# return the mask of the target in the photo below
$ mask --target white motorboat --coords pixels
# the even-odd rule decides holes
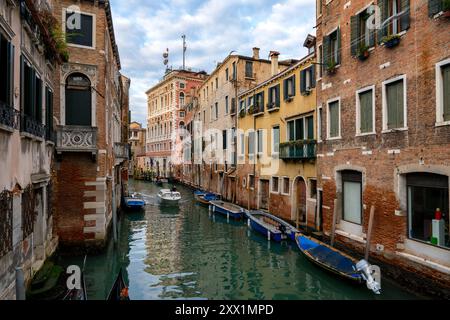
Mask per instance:
[[[174,191],[169,189],[161,189],[158,194],[159,199],[165,202],[173,203],[177,203],[180,199],[181,201],[181,195],[178,191]]]

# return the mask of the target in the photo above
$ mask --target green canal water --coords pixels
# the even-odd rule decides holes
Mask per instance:
[[[129,284],[130,298],[134,300],[183,299],[289,299],[297,300],[338,299],[417,299],[384,278],[382,282],[382,293],[379,297],[373,294],[364,286],[346,282],[312,264],[301,255],[294,243],[286,243],[278,244],[267,241],[265,237],[249,230],[244,222],[230,222],[219,216],[210,216],[207,208],[196,205],[191,190],[182,186],[178,186],[183,198],[178,207],[160,206],[156,195],[159,189],[156,185],[146,182],[130,181],[130,190],[142,193],[148,203],[145,213],[122,214],[119,224],[119,242],[115,248],[112,240],[103,254],[87,257],[85,269],[86,285],[89,299],[105,299],[119,270],[123,269],[125,277]],[[60,257],[60,263],[65,265],[74,264],[82,265],[83,257]]]

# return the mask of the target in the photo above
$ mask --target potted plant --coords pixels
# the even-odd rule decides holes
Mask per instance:
[[[337,65],[336,61],[330,61],[327,65],[327,73],[331,75],[335,74],[337,70],[336,67]]]
[[[253,114],[256,109],[255,105],[251,105],[248,109],[248,113],[251,114]]]
[[[392,48],[398,45],[400,41],[400,36],[396,34],[394,35],[384,36],[381,41],[387,48]]]
[[[244,108],[240,110],[239,115],[242,119],[246,114],[245,108]]]
[[[447,18],[450,18],[450,0],[443,0],[442,3],[443,12],[443,16]]]
[[[362,61],[366,60],[369,56],[370,55],[369,48],[369,47],[364,44],[360,44],[360,45],[357,51],[357,55],[358,59]]]

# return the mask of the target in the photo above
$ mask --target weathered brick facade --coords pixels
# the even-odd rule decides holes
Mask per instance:
[[[318,163],[319,185],[323,195],[323,231],[328,236],[331,232],[335,198],[337,202],[337,241],[363,254],[368,228],[370,208],[374,205],[375,211],[370,250],[371,257],[386,265],[385,271],[393,273],[409,285],[418,286],[426,283],[428,288],[450,288],[450,255],[448,249],[440,248],[409,237],[406,176],[411,173],[423,172],[450,177],[450,126],[441,121],[436,99],[437,81],[437,65],[450,57],[450,19],[430,17],[427,1],[401,1],[405,13],[401,19],[406,28],[400,32],[400,42],[397,47],[389,48],[379,43],[381,36],[377,29],[369,57],[362,61],[352,55],[352,18],[366,8],[367,3],[359,0],[350,2],[333,0],[319,8],[317,22],[317,40],[324,70],[318,83],[317,98],[322,110]],[[361,225],[350,224],[343,219],[342,173],[345,169],[359,172],[362,177],[362,201],[363,209]],[[385,85],[394,79],[403,80],[406,100],[405,125],[397,130],[390,130],[387,123],[387,101]],[[358,133],[357,91],[363,88],[372,88],[374,92],[374,131],[364,135]],[[338,26],[340,31],[340,60],[335,74],[328,74],[326,68],[331,56],[325,51],[327,38]],[[328,103],[334,99],[340,99],[340,137],[330,140]],[[390,1],[377,1],[376,6]]]

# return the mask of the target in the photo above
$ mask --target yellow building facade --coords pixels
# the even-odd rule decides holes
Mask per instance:
[[[297,63],[250,90],[240,95],[238,101],[238,161],[237,172],[238,204],[249,209],[264,209],[282,218],[312,227],[318,226],[320,222],[320,213],[317,204],[316,154],[317,120],[315,74],[315,53],[310,48],[310,53]]]

